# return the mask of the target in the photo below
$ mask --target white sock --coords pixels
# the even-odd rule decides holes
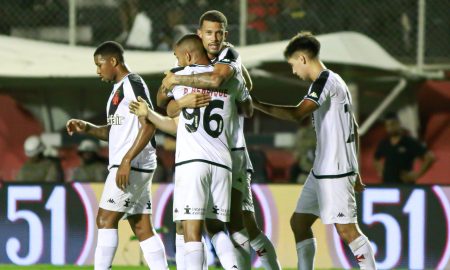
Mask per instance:
[[[147,239],[139,243],[142,250],[145,259],[150,269],[155,270],[164,270],[168,269],[167,259],[166,258],[165,249],[163,243],[157,234]]]
[[[217,255],[221,263],[223,268],[226,270],[236,269],[238,264],[236,256],[234,251],[235,249],[228,235],[222,231],[212,236],[211,241],[215,249]]]
[[[366,269],[370,270],[372,269],[376,269],[376,266],[374,256],[374,252],[369,242],[368,238],[363,235],[361,235],[361,236],[352,241],[349,245],[349,246],[355,257],[360,267],[360,269]]]
[[[176,239],[175,243],[176,247],[176,252],[175,256],[176,262],[176,269],[179,270],[185,270],[185,260],[184,262],[185,257],[185,253],[184,244],[185,246],[184,239],[184,235],[176,234]]]
[[[260,259],[261,262],[265,270],[266,269],[281,269],[281,267],[277,259],[277,255],[276,254],[275,249],[272,243],[267,237],[264,233],[260,233],[257,237],[250,242],[251,247],[253,248]]]
[[[95,255],[94,270],[107,270],[111,269],[113,260],[118,244],[118,229],[98,229],[98,237],[97,246],[95,251]]]
[[[202,242],[185,242],[184,248],[185,250],[185,269],[188,270],[198,270],[203,268],[205,258],[204,257],[204,246]]]
[[[314,238],[310,238],[299,242],[296,245],[297,252],[298,258],[298,269],[301,270],[310,270],[314,269],[314,264],[315,256],[317,245],[316,239]]]
[[[239,269],[251,269],[251,251],[250,242],[247,230],[245,228],[240,231],[234,233],[231,235],[231,239],[235,248],[236,255]]]
[[[204,250],[203,248],[204,252],[204,257],[203,270],[208,270],[208,248],[205,237],[202,234],[202,239],[201,239],[203,244]]]

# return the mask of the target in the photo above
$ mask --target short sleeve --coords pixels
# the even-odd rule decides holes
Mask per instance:
[[[320,75],[312,84],[309,89],[308,94],[303,98],[310,100],[314,102],[319,106],[323,103],[328,95],[327,96],[327,91],[326,87],[328,79],[330,74],[329,71],[323,71]]]

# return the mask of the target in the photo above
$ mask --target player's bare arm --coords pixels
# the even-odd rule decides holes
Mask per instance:
[[[249,91],[252,91],[253,87],[253,83],[249,73],[245,66],[243,65],[241,65],[242,73],[245,83],[246,86]]]
[[[155,125],[155,127],[168,134],[175,135],[177,131],[178,117],[174,118],[163,116],[153,110],[151,110],[149,106],[144,99],[138,96],[138,101],[131,102],[129,106],[130,112],[140,117],[146,117],[149,121]]]
[[[240,114],[247,118],[251,118],[253,116],[254,110],[253,104],[251,96],[247,96],[249,97],[245,100],[241,102],[237,102],[236,105],[238,106],[238,110]]]
[[[304,99],[296,106],[275,105],[261,102],[254,97],[253,98],[253,106],[258,110],[275,117],[283,120],[287,120],[297,122],[301,122],[304,118],[309,116],[314,111],[318,108],[318,105],[314,102],[310,100]]]
[[[197,93],[190,93],[177,100],[174,99],[170,100],[167,106],[167,115],[170,117],[177,117],[183,108],[198,108],[203,107],[208,105],[211,100],[211,96],[209,94]]]
[[[363,182],[359,173],[359,171],[356,176],[354,188],[356,192],[363,192],[366,186]],[[360,141],[358,129],[358,125],[355,120],[354,115],[353,118],[354,129],[356,148],[356,152],[359,153]]]
[[[220,88],[221,85],[234,75],[234,69],[230,66],[226,64],[215,64],[212,72],[190,75],[176,75],[171,72],[167,72],[165,77],[162,82],[164,88],[168,89],[172,89],[176,85],[182,85],[200,88],[213,89]]]
[[[155,126],[146,119],[147,118],[142,116],[138,118],[141,126],[132,146],[128,151],[123,158],[121,163],[117,171],[116,180],[116,184],[119,189],[125,190],[129,183],[129,175],[131,168],[131,162],[144,148],[148,143],[155,133]]]
[[[163,87],[165,86],[161,85],[158,90],[156,98],[157,102],[157,106],[161,108],[166,108],[170,100],[174,99],[166,94],[171,91],[170,90]]]
[[[75,133],[86,134],[96,137],[96,138],[104,141],[108,141],[109,137],[109,135],[110,125],[108,125],[98,126],[86,121],[78,119],[70,119],[66,124],[66,129],[69,135],[71,136]]]

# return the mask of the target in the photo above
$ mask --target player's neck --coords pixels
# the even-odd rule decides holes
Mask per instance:
[[[120,82],[123,78],[127,76],[130,72],[125,66],[121,66],[120,68],[119,66],[118,72],[116,77],[115,82],[116,83]]]
[[[322,71],[327,69],[325,65],[319,60],[312,62],[311,65],[310,79],[311,81],[315,81],[320,75],[320,74]]]

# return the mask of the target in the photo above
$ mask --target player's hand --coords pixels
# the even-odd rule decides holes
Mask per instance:
[[[172,90],[175,84],[174,73],[170,72],[171,71],[166,71],[164,74],[166,75],[162,82],[162,86],[166,93],[171,90]]]
[[[129,109],[131,114],[132,113],[139,117],[147,117],[149,110],[150,110],[149,105],[142,97],[138,96],[138,101],[132,101],[129,105]]]
[[[366,186],[362,181],[359,172],[356,176],[356,178],[354,188],[355,192],[360,193],[364,191]]]
[[[117,171],[116,178],[116,183],[117,187],[123,191],[128,187],[129,183],[129,176],[131,168],[131,165],[129,161],[123,160],[122,161]]]
[[[403,171],[405,172],[400,173],[400,177],[403,182],[406,183],[415,183],[415,182],[419,177],[418,173],[417,173],[413,171],[407,172]]]
[[[203,107],[208,105],[211,100],[211,96],[209,94],[197,93],[191,93],[184,96],[179,100],[178,101],[181,108],[198,108]]]
[[[66,129],[69,135],[71,136],[75,133],[81,133],[86,132],[87,126],[88,126],[87,122],[82,120],[76,119],[71,119],[67,121],[66,125]]]

